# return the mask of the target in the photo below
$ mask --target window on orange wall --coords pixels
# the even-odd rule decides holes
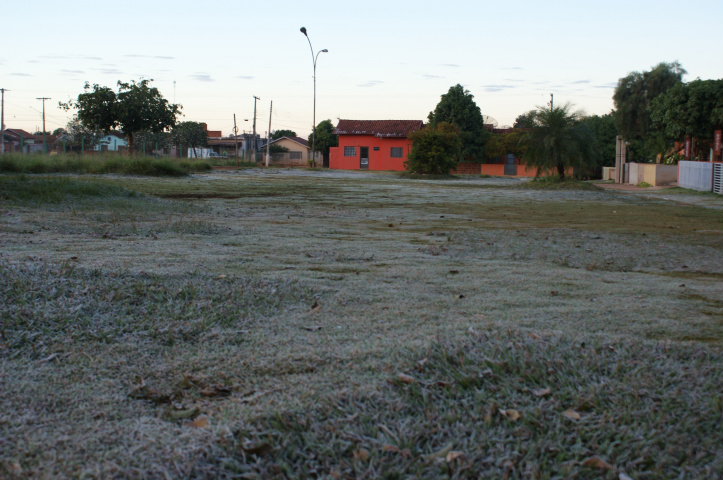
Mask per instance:
[[[403,148],[401,147],[391,147],[390,156],[392,158],[403,158]]]
[[[347,157],[356,157],[356,147],[352,147],[346,146],[344,148],[344,156]]]

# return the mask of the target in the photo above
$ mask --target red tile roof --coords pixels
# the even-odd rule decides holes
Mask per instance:
[[[423,127],[423,121],[419,120],[346,120],[340,119],[338,124],[333,133],[337,135],[370,135],[384,137],[401,137],[405,138],[412,132],[419,130]]]

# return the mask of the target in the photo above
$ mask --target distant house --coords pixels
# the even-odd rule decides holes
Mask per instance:
[[[4,130],[5,144],[5,152],[17,152],[30,153],[31,147],[35,142],[35,136],[21,129],[13,129],[7,128]],[[42,139],[40,145],[37,151],[41,151],[42,147]]]
[[[94,150],[107,151],[118,151],[127,147],[127,143],[125,139],[123,139],[123,134],[119,132],[114,133],[109,133],[98,139],[96,146],[95,145]]]
[[[285,148],[288,151],[281,153],[273,153],[273,147],[272,152],[270,165],[279,166],[308,166],[308,161],[311,149],[308,140],[295,136],[293,137],[283,137],[271,141],[270,144]],[[316,152],[315,159],[318,165],[323,160],[321,152]]]
[[[333,133],[339,136],[338,147],[331,147],[330,153],[329,167],[333,169],[362,170],[387,170],[402,171],[406,169],[404,164],[411,149],[411,142],[407,137],[413,132],[423,128],[423,121],[419,120],[345,120],[341,119]]]

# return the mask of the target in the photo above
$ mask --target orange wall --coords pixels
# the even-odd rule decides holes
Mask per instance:
[[[369,147],[369,170],[387,170],[402,171],[406,170],[404,164],[411,149],[411,141],[405,138],[384,138],[368,135],[339,135],[339,146],[330,148],[330,157],[329,168],[336,169],[356,170],[360,169],[360,161],[361,147]],[[399,147],[403,148],[404,158],[391,158],[391,147]],[[344,148],[345,146],[356,147],[356,157],[344,157]],[[379,147],[378,151],[374,151],[374,147]]]
[[[480,173],[484,175],[497,176],[505,176],[504,171],[505,164],[482,164]],[[537,167],[529,167],[523,164],[517,164],[517,175],[506,175],[510,177],[535,177],[537,174]],[[541,176],[552,175],[557,175],[557,171],[543,172],[542,171]],[[573,169],[571,168],[566,171],[566,175],[573,176]]]

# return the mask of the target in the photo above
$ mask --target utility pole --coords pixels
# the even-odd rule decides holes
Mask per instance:
[[[554,109],[553,96],[552,92],[550,95],[551,98],[550,103],[550,108],[552,112]]]
[[[236,166],[238,169],[238,134],[237,136],[238,130],[236,122],[236,116],[235,114],[233,115],[234,119],[234,125],[233,129],[234,133],[235,155]]]
[[[261,99],[260,98],[260,97],[253,96],[254,100],[254,108],[253,129],[253,135],[252,139],[253,143],[253,154],[254,156],[252,161],[255,163],[256,161],[256,151],[257,147],[256,136],[256,111],[257,113],[256,106],[256,102]]]
[[[48,153],[47,150],[46,137],[45,116],[45,101],[51,99],[48,97],[39,97],[35,99],[42,100],[43,104],[43,113],[42,111],[43,119],[43,153]]]
[[[1,145],[0,154],[5,154],[5,143],[4,132],[5,128],[4,119],[4,94],[7,90],[4,88],[0,88],[0,92],[2,93],[0,103],[0,131]]]
[[[273,102],[272,100],[270,106],[269,123],[269,127],[267,137],[267,142],[266,163],[266,167],[269,167],[270,159],[270,147],[271,125],[271,119],[273,106]]]

